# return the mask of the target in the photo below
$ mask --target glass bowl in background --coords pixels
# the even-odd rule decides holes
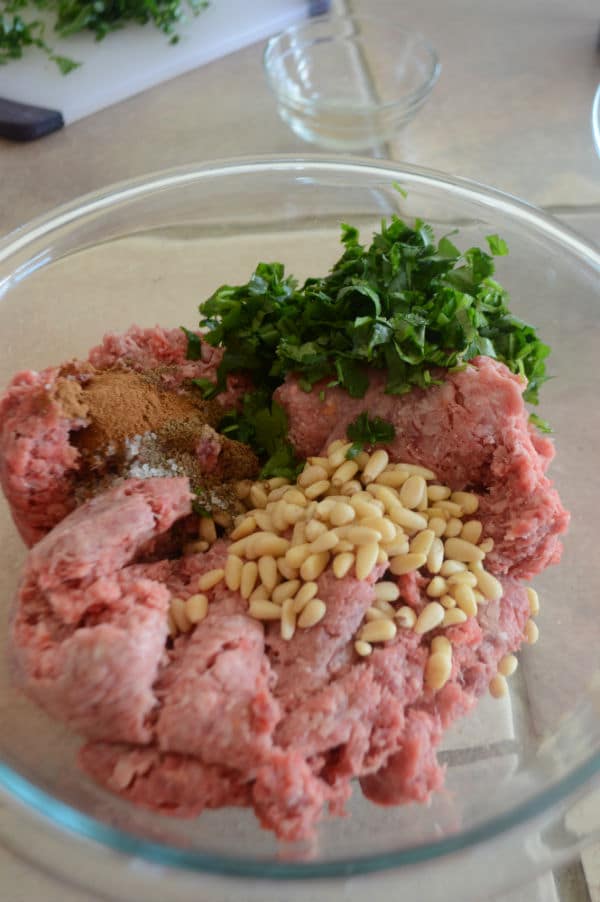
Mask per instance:
[[[570,827],[565,813],[600,770],[600,698],[597,539],[600,434],[598,348],[600,344],[600,253],[551,217],[502,193],[456,178],[403,165],[339,159],[268,158],[214,163],[156,175],[88,196],[22,228],[0,242],[0,387],[20,368],[39,368],[87,353],[107,329],[124,330],[132,323],[194,326],[198,320],[197,305],[221,283],[244,283],[258,260],[281,260],[300,278],[325,271],[340,253],[339,225],[348,221],[362,228],[363,240],[392,212],[432,222],[438,236],[460,229],[453,241],[464,249],[497,232],[507,241],[511,253],[497,262],[498,277],[512,294],[514,313],[536,324],[553,349],[540,412],[554,427],[557,453],[551,472],[573,517],[562,562],[535,581],[541,600],[539,644],[520,653],[520,667],[510,681],[510,697],[499,701],[487,698],[446,736],[440,755],[447,768],[446,787],[425,806],[379,808],[353,792],[349,818],[323,822],[312,857],[302,858],[303,849],[280,848],[245,809],[208,812],[192,822],[170,818],[131,805],[99,789],[76,768],[79,740],[12,689],[4,652],[0,660],[0,840],[54,873],[122,902],[221,902],[243,897],[244,902],[364,899],[365,892],[399,900],[426,899],[431,902],[488,898],[574,856],[583,841]],[[7,609],[18,582],[24,552],[2,499],[0,503],[0,594],[3,604],[1,647],[6,641]],[[397,181],[408,194],[405,198],[392,185]]]
[[[441,71],[436,52],[420,34],[406,31],[388,19],[333,12],[289,28],[268,42],[264,56],[264,66],[269,84],[277,100],[279,115],[301,138],[331,150],[354,150],[372,148],[392,139],[414,116],[426,101]]]
[[[592,132],[595,146],[598,155],[600,158],[600,85],[599,85],[595,95],[592,108],[591,121]]]

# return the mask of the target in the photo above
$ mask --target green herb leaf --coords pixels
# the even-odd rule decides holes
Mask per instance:
[[[232,410],[225,414],[219,425],[219,431],[228,436],[251,446],[262,463],[261,478],[270,478],[276,476],[284,477],[294,481],[303,464],[297,461],[293,448],[287,439],[288,429],[287,417],[282,407],[276,402],[271,400],[268,392],[263,390],[244,394],[241,411]]]
[[[503,256],[509,253],[508,247],[505,241],[497,235],[495,234],[486,236],[486,240],[488,244],[491,253],[495,256]]]
[[[180,327],[186,336],[187,340],[186,359],[196,361],[201,359],[202,355],[202,343],[200,337],[195,333],[183,326]]]
[[[547,434],[551,434],[553,431],[549,423],[534,413],[529,414],[529,422],[537,428],[541,432]]]
[[[347,437],[354,443],[345,455],[351,460],[366,447],[385,442],[391,442],[395,436],[395,428],[392,423],[380,417],[369,418],[367,412],[363,412],[352,422],[347,427]]]

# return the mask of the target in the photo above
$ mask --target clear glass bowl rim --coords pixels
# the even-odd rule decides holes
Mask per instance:
[[[596,150],[599,157],[600,157],[600,85],[599,83],[593,102],[591,116],[591,126]]]
[[[600,747],[563,778],[502,815],[492,817],[473,828],[439,840],[396,851],[322,862],[306,861],[265,861],[188,851],[168,845],[147,841],[99,821],[56,799],[4,763],[0,761],[0,794],[15,807],[23,806],[62,830],[102,844],[120,853],[147,860],[152,863],[205,873],[237,877],[259,877],[269,880],[309,879],[343,877],[412,866],[472,848],[540,816],[577,793],[600,772]],[[467,201],[476,202],[509,215],[521,224],[561,244],[600,272],[600,250],[583,240],[578,234],[538,208],[509,194],[471,180],[408,164],[375,161],[368,158],[304,155],[268,155],[218,160],[171,169],[120,182],[78,198],[47,213],[14,230],[0,240],[0,304],[14,274],[3,272],[12,257],[51,237],[52,233],[67,226],[76,228],[78,220],[90,215],[111,210],[138,198],[216,177],[277,172],[309,174],[344,173],[349,177],[365,174],[376,175],[392,182],[405,178],[415,185],[432,188],[443,187],[446,192]],[[49,254],[41,266],[53,261]]]
[[[312,28],[320,24],[348,21],[364,21],[385,24],[386,30],[414,38],[430,57],[430,66],[427,76],[419,88],[390,101],[357,105],[355,110],[363,112],[368,109],[372,113],[389,111],[394,109],[408,111],[420,105],[435,86],[441,71],[441,66],[437,52],[424,35],[419,32],[406,29],[372,15],[325,13],[289,27],[268,40],[263,56],[263,66],[270,86],[277,99],[297,109],[309,109],[313,112],[332,110],[336,108],[335,102],[325,98],[317,100],[305,100],[291,95],[285,88],[284,84],[274,74],[274,62],[273,57],[285,39],[291,35],[300,35],[306,31],[307,40],[299,46],[312,46],[315,38],[309,39],[308,34]]]

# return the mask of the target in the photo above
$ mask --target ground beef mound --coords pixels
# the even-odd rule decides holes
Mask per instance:
[[[568,518],[554,485],[545,474],[554,453],[553,443],[530,427],[521,395],[526,385],[503,364],[488,357],[475,358],[464,370],[446,374],[442,383],[424,390],[415,389],[403,396],[385,395],[385,374],[374,373],[364,398],[353,399],[342,389],[316,384],[310,393],[303,390],[292,376],[274,394],[286,411],[290,424],[290,438],[300,456],[319,455],[334,439],[345,438],[347,426],[363,412],[386,419],[395,426],[395,439],[386,446],[392,460],[416,463],[430,468],[442,482],[455,490],[466,489],[480,495],[479,518],[485,521],[486,534],[494,538],[495,548],[486,559],[486,566],[497,574],[509,574],[529,578],[560,558],[561,546],[558,538],[567,528]]]
[[[9,503],[14,521],[25,543],[32,546],[80,502],[122,476],[188,475],[196,487],[212,487],[257,475],[259,462],[248,447],[220,435],[215,429],[224,410],[236,404],[246,384],[243,379],[230,378],[227,392],[219,397],[219,402],[204,402],[191,380],[199,378],[215,379],[220,353],[202,343],[202,359],[193,362],[186,359],[187,339],[181,330],[131,328],[124,335],[108,334],[101,345],[91,350],[88,361],[75,361],[39,372],[27,371],[16,374],[0,401],[0,484]]]
[[[372,582],[381,575],[381,568],[366,581],[338,579],[327,569],[318,580],[318,593],[328,608],[323,621],[284,643],[275,624],[263,626],[246,615],[247,602],[221,582],[209,592],[209,615],[189,632],[166,644],[169,597],[187,598],[195,592],[199,574],[224,564],[228,543],[219,540],[208,553],[144,563],[138,560],[140,550],[190,512],[190,490],[186,479],[129,480],[88,501],[61,521],[29,554],[11,629],[13,666],[23,690],[49,713],[69,724],[88,740],[80,754],[81,766],[100,784],[132,801],[167,814],[195,817],[204,809],[229,805],[253,806],[260,823],[285,840],[309,838],[326,809],[340,814],[357,776],[365,796],[383,805],[426,800],[444,779],[434,753],[443,731],[456,717],[469,711],[496,671],[499,658],[519,647],[530,611],[525,591],[515,579],[505,576],[502,603],[489,602],[476,619],[448,630],[454,649],[452,678],[436,694],[424,687],[423,674],[432,634],[422,637],[405,629],[365,660],[354,654],[353,634],[374,597]],[[403,597],[418,610],[428,601],[416,579],[398,578]]]

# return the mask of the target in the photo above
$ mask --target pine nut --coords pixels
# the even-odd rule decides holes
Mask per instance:
[[[381,600],[376,599],[373,606],[387,615],[387,616],[392,617],[395,615],[395,608],[389,602]]]
[[[345,577],[354,565],[354,554],[347,552],[346,552],[335,555],[333,562],[332,567],[335,577],[339,579]]]
[[[268,478],[267,483],[270,489],[276,489],[289,484],[289,479],[282,477],[273,477],[269,479]]]
[[[384,471],[388,464],[389,460],[389,455],[384,449],[378,449],[371,455],[363,469],[362,480],[365,485],[372,482]]]
[[[250,515],[243,518],[233,530],[230,535],[231,540],[236,540],[241,539],[249,535],[256,530],[257,524],[254,516]]]
[[[429,583],[426,589],[426,594],[432,598],[440,598],[447,593],[448,589],[445,579],[439,576],[434,576]]]
[[[446,520],[443,518],[434,516],[429,519],[428,527],[433,531],[436,537],[440,537],[444,534],[446,527]]]
[[[451,494],[451,501],[460,506],[465,514],[469,516],[473,514],[478,510],[479,504],[479,499],[475,494],[467,492],[458,491]]]
[[[369,622],[375,620],[388,619],[388,616],[385,612],[378,608],[372,607],[368,607],[365,613],[365,620]]]
[[[326,493],[330,487],[330,482],[327,480],[321,480],[310,485],[305,491],[306,497],[312,500],[317,498],[322,495]]]
[[[313,519],[305,525],[304,533],[305,541],[311,543],[321,535],[325,534],[327,531],[327,526],[319,520],[315,520]]]
[[[426,480],[431,480],[436,479],[436,475],[430,470],[422,466],[403,462],[396,464],[397,469],[402,469],[406,471],[410,474],[418,475],[422,477]]]
[[[435,574],[439,573],[443,567],[444,557],[444,546],[442,540],[436,537],[433,541],[426,560],[427,568],[431,574]]]
[[[400,536],[390,543],[386,543],[382,546],[389,558],[409,553],[409,541],[407,536]]]
[[[270,593],[268,589],[261,583],[254,590],[249,597],[248,601],[251,603],[258,600],[270,600]]]
[[[254,590],[258,574],[258,564],[254,561],[249,561],[243,565],[241,576],[240,589],[240,593],[244,599],[248,599]]]
[[[235,487],[235,492],[238,498],[243,501],[249,497],[250,491],[252,484],[251,480],[247,479],[236,482]]]
[[[261,509],[257,509],[253,515],[256,523],[260,530],[268,532],[271,532],[273,528],[271,513]]]
[[[376,565],[379,552],[379,548],[378,543],[374,542],[370,544],[361,545],[357,548],[356,555],[356,563],[355,570],[357,579],[362,580],[367,579]]]
[[[257,600],[251,602],[248,609],[249,615],[255,619],[263,621],[279,620],[281,618],[282,608],[270,601]]]
[[[286,580],[290,580],[298,578],[298,568],[291,567],[286,561],[285,558],[282,557],[277,559],[277,566],[278,570],[281,575]]]
[[[184,548],[184,555],[187,556],[205,552],[209,547],[209,543],[203,540],[196,540],[198,541],[189,542],[185,543]]]
[[[442,622],[442,627],[447,627],[463,623],[468,619],[466,614],[460,608],[452,608],[445,611],[444,618]]]
[[[213,569],[208,571],[199,577],[198,582],[198,591],[203,592],[209,590],[218,584],[224,578],[224,569],[217,568],[219,569]]]
[[[450,642],[446,636],[437,636],[432,639],[431,646],[431,652],[435,654],[444,654],[448,656],[452,656],[452,647]]]
[[[393,488],[399,488],[406,482],[410,475],[405,471],[396,471],[386,470],[377,477],[375,481],[377,484]]]
[[[427,515],[430,519],[439,519],[443,520],[446,525],[447,522],[450,518],[450,514],[446,511],[438,507],[431,507],[426,509]]]
[[[335,532],[340,539],[344,539],[351,542],[356,546],[368,544],[381,541],[381,534],[379,531],[366,527],[350,525],[335,528]]]
[[[452,609],[456,607],[456,602],[454,598],[449,594],[445,594],[438,599],[441,605],[446,609]]]
[[[298,505],[302,507],[306,507],[307,501],[305,496],[299,489],[292,487],[288,487],[282,497],[282,500],[290,504]]]
[[[342,443],[336,446],[333,451],[331,450],[332,446],[328,449],[328,459],[330,467],[336,469],[343,465],[346,460],[346,454],[352,446],[352,442]]]
[[[508,694],[508,685],[504,676],[500,674],[496,674],[491,680],[489,686],[489,691],[492,696],[497,699],[504,697]]]
[[[366,528],[373,529],[381,535],[381,541],[386,542],[390,542],[394,540],[396,536],[396,526],[388,519],[381,516],[377,516],[375,517],[368,517],[360,520],[360,528]]]
[[[415,633],[422,635],[434,629],[442,623],[445,612],[444,608],[437,602],[429,602],[422,610],[418,616],[414,628]]]
[[[458,607],[466,613],[470,617],[476,617],[477,613],[477,604],[471,587],[464,584],[459,584],[450,587],[450,593],[455,599]]]
[[[452,664],[451,657],[445,654],[435,653],[428,658],[425,670],[425,684],[427,688],[433,691],[439,691],[447,683],[451,676]]]
[[[279,581],[279,575],[275,558],[269,555],[266,555],[258,559],[258,572],[261,581],[269,593],[273,590]]]
[[[366,451],[360,451],[354,459],[358,466],[361,471],[365,468],[369,461],[370,457],[369,453]]]
[[[228,550],[229,555],[240,556],[244,556],[249,536],[232,543],[229,547]]]
[[[342,502],[335,502],[329,515],[329,521],[334,526],[341,526],[350,523],[355,519],[356,513],[354,508],[349,504]]]
[[[309,464],[324,467],[328,472],[330,468],[328,457],[318,456],[312,456],[307,458]]]
[[[364,624],[360,630],[358,638],[363,641],[373,643],[383,642],[391,640],[396,636],[397,630],[396,623],[387,618],[381,620],[373,621]]]
[[[366,487],[366,491],[371,497],[371,503],[373,503],[373,498],[381,502],[388,509],[392,506],[401,506],[400,503],[398,493],[388,487],[375,483],[371,483]],[[369,499],[365,497],[364,500],[366,501]]]
[[[436,536],[432,529],[428,528],[416,534],[410,542],[410,551],[413,553],[419,553],[428,555]]]
[[[498,670],[499,674],[505,677],[508,677],[514,674],[518,666],[518,659],[512,654],[508,654],[503,656],[498,665]]]
[[[254,559],[266,555],[272,556],[276,558],[284,555],[290,546],[290,541],[270,532],[254,533],[246,539],[245,557],[249,559]]]
[[[480,550],[485,554],[486,554],[492,551],[494,547],[494,541],[492,537],[488,537],[483,541],[479,545]]]
[[[206,595],[202,594],[196,594],[187,598],[185,605],[185,610],[187,617],[191,624],[195,624],[200,622],[206,617],[208,610],[208,599]]]
[[[321,466],[311,465],[305,467],[301,474],[298,477],[297,481],[298,485],[304,488],[307,488],[317,482],[329,479],[328,478],[328,470]]]
[[[192,625],[187,615],[185,602],[180,598],[172,598],[170,604],[170,611],[173,621],[179,633],[188,633],[191,629]]]
[[[458,504],[452,501],[445,500],[443,501],[436,502],[436,506],[443,511],[450,517],[460,519],[464,514],[462,507]]]
[[[301,582],[297,579],[292,580],[289,580],[278,585],[272,592],[272,601],[277,604],[282,604],[288,598],[293,598],[301,586]]]
[[[449,487],[440,485],[429,485],[427,488],[427,495],[429,500],[435,503],[435,502],[448,499],[451,495],[451,490]]]
[[[539,638],[539,630],[537,626],[533,620],[528,620],[525,626],[524,635],[527,643],[531,645],[535,644]]]
[[[473,573],[469,571],[463,571],[452,575],[448,579],[448,585],[457,585],[464,584],[473,588],[477,585],[478,577]]]
[[[295,524],[293,529],[292,536],[292,545],[296,545],[301,544],[305,542],[305,529],[306,523],[302,521],[298,522],[300,523]]]
[[[350,498],[350,505],[353,509],[358,517],[362,519],[377,518],[381,517],[382,512],[379,506],[369,501],[368,502],[362,499]]]
[[[284,522],[290,525],[294,525],[299,521],[304,518],[305,514],[304,507],[300,505],[288,503],[282,499],[281,506],[282,504],[282,515]]]
[[[375,594],[378,601],[387,601],[385,602],[396,601],[400,596],[400,590],[396,583],[389,581],[382,581],[377,583],[374,587]]]
[[[481,538],[483,526],[481,522],[477,520],[471,520],[463,525],[460,537],[474,544],[477,544]]]
[[[310,553],[313,554],[331,550],[338,544],[339,538],[337,534],[332,531],[327,531],[316,538],[310,545]]]
[[[444,532],[444,536],[450,538],[456,537],[460,536],[462,529],[463,525],[460,519],[455,517],[451,517],[446,524],[446,527]]]
[[[426,555],[406,553],[408,554],[398,555],[392,558],[390,562],[390,570],[395,575],[400,575],[408,573],[418,569],[424,565],[426,561]]]
[[[474,588],[473,592],[477,605],[487,604],[488,600],[479,590],[475,589]]]
[[[417,620],[417,616],[414,610],[409,606],[403,606],[397,609],[394,616],[400,627],[408,629],[413,629]]]
[[[203,517],[200,518],[199,529],[199,534],[200,538],[212,544],[217,540],[217,534],[214,519],[211,517]]]
[[[329,552],[319,552],[321,553],[312,554],[305,560],[300,569],[300,575],[303,581],[315,581],[327,567],[330,557]]]
[[[445,577],[448,577],[460,572],[465,572],[467,568],[466,564],[462,562],[453,560],[445,560],[442,564],[440,570],[440,574]]]
[[[324,602],[317,598],[312,598],[306,605],[301,612],[297,621],[297,625],[304,629],[310,628],[320,622],[326,614],[326,607]]]
[[[411,510],[401,507],[399,503],[389,509],[389,515],[393,522],[401,526],[407,531],[415,533],[426,529],[428,524],[426,518],[421,514]]]
[[[357,462],[353,460],[346,460],[343,464],[336,469],[331,478],[331,482],[333,486],[341,486],[348,481],[352,479],[358,471],[359,468]]]
[[[242,567],[245,565],[242,559],[233,554],[230,554],[225,563],[225,584],[231,592],[237,592],[242,581]]]
[[[285,554],[285,563],[294,568],[300,568],[311,552],[311,543],[303,543],[298,545],[292,545]]]
[[[501,583],[492,575],[483,569],[478,571],[474,575],[476,579],[476,584],[486,599],[493,600],[499,600],[503,594],[503,588]]]
[[[355,651],[359,656],[364,657],[368,656],[372,653],[373,649],[370,643],[361,640],[357,640],[354,644]]]
[[[281,624],[280,629],[282,638],[287,641],[291,640],[295,632],[296,624],[296,615],[293,609],[293,599],[289,598],[283,602],[281,616]]]
[[[232,529],[233,522],[233,518],[231,513],[226,510],[221,511],[215,511],[213,515],[213,520],[216,525],[221,527],[226,530]]]
[[[282,486],[272,490],[269,492],[268,497],[267,509],[269,509],[270,505],[282,499],[286,491],[286,487]]]
[[[539,601],[539,597],[537,591],[531,587],[527,587],[526,592],[529,604],[530,613],[534,616],[538,615],[540,610]]]
[[[445,553],[447,558],[468,563],[475,562],[483,560],[484,554],[479,547],[459,538],[451,537],[446,540],[445,545]]]
[[[335,553],[338,554],[342,552],[354,552],[355,547],[354,544],[344,539],[343,539],[338,542],[338,544],[335,549]]]
[[[259,484],[253,484],[250,490],[249,499],[256,509],[265,509],[268,499],[265,489]]]
[[[305,582],[298,591],[293,600],[293,605],[294,613],[298,614],[311,599],[314,598],[317,592],[317,583],[313,581],[311,582]]]
[[[356,480],[351,480],[343,484],[340,490],[340,494],[344,496],[351,496],[360,491],[362,487],[360,483]]]
[[[426,483],[423,477],[418,475],[411,475],[408,479],[402,486],[399,494],[401,503],[407,508],[412,509],[417,507],[427,489]]]

